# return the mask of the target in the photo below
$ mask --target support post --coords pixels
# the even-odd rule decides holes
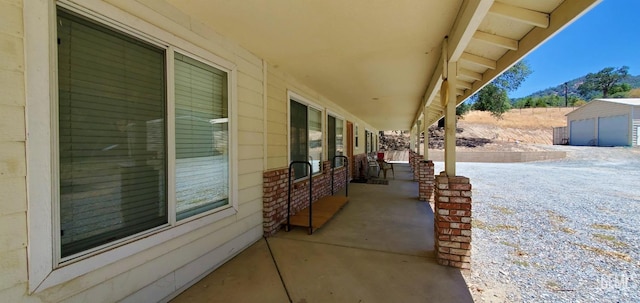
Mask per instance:
[[[416,123],[416,132],[417,152],[418,156],[421,155],[420,135],[421,131],[421,120],[418,120]]]
[[[445,171],[447,175],[452,177],[456,176],[456,126],[457,122],[456,115],[456,107],[457,103],[456,88],[457,62],[448,62],[447,66],[448,72],[447,71],[448,77],[443,83],[443,92],[446,88],[447,94],[442,94],[444,99],[446,97],[445,122]],[[445,82],[447,83],[445,88]]]
[[[409,150],[413,151],[414,149],[414,135],[413,128],[415,126],[412,126],[412,127],[409,131],[410,138],[409,139]]]
[[[423,158],[424,160],[428,160],[429,159],[428,155],[429,145],[429,135],[428,128],[429,126],[426,121],[427,121],[427,116],[426,106],[424,110],[423,108],[424,116],[423,128],[424,136],[424,154]]]

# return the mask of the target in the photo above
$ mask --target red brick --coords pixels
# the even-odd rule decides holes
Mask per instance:
[[[441,209],[454,209],[454,204],[450,203],[438,203],[438,208]],[[441,200],[440,202],[442,202]]]
[[[470,203],[465,203],[463,204],[458,204],[459,208],[457,209],[461,210],[470,211],[472,207],[472,204]]]
[[[471,182],[470,181],[469,178],[458,176],[454,177],[449,177],[449,183],[467,184]]]
[[[440,234],[439,236],[438,234],[438,240],[443,241],[451,241],[451,236],[447,235]]]
[[[469,191],[472,189],[472,185],[470,184],[463,184],[453,183],[449,185],[449,186],[451,190],[460,190]]]
[[[438,258],[441,259],[452,261],[460,261],[460,256],[458,255],[446,254],[442,253],[438,253]]]
[[[448,222],[437,222],[437,226],[441,228],[450,228],[450,223]]]
[[[460,217],[454,216],[439,216],[439,220],[440,220],[448,222],[460,222]]]
[[[467,197],[462,197],[456,196],[458,197],[450,197],[449,200],[450,202],[455,203],[471,203],[471,198]]]
[[[450,250],[450,254],[460,256],[469,256],[471,255],[471,251],[470,250],[462,249],[457,249],[453,248]]]
[[[470,243],[471,241],[471,237],[461,236],[452,236],[451,239],[451,241],[459,242],[464,243]]]
[[[450,211],[450,215],[461,216],[465,217],[469,217],[471,216],[471,212],[470,211],[458,210],[452,211],[454,210]]]
[[[460,243],[456,242],[446,241],[438,241],[438,246],[441,247],[446,247],[459,249],[460,247]]]
[[[460,191],[452,190],[438,190],[439,195],[443,196],[452,197],[460,196],[461,194],[461,192]]]

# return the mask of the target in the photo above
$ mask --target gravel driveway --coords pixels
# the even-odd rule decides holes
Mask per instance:
[[[640,148],[606,148],[557,146],[552,148],[569,151],[566,160],[508,164],[478,163],[459,163],[457,169],[459,175],[469,177],[473,186],[473,212],[472,269],[465,277],[476,302],[640,302]],[[442,170],[442,163],[436,163],[436,173]]]

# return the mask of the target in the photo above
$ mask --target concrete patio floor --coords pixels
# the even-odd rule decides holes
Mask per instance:
[[[282,230],[273,237],[262,239],[179,295],[171,302],[294,302],[298,303],[327,302],[474,302],[459,270],[438,265],[434,259],[433,214],[428,204],[417,200],[417,183],[412,181],[412,177],[408,164],[395,164],[396,178],[390,180],[389,185],[350,184],[349,191],[350,202],[326,225],[310,236],[304,228],[295,228],[289,232]]]

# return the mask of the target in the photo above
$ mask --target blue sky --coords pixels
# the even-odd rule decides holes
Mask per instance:
[[[596,72],[606,67],[620,67],[624,65],[629,66],[629,74],[634,75],[640,75],[640,0],[605,0],[531,53],[525,58],[534,72],[526,80],[518,90],[508,93],[511,98],[523,97],[540,90],[553,87],[591,72]]]

